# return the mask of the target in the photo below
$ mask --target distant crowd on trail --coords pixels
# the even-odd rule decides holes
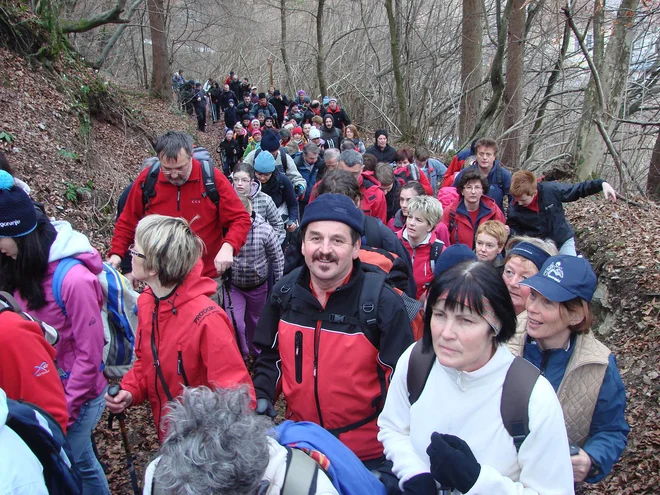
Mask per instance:
[[[602,179],[568,185],[522,170],[512,173],[498,159],[498,142],[484,136],[445,165],[424,146],[395,148],[386,129],[377,130],[367,144],[335,96],[312,101],[302,89],[292,102],[273,87],[269,96],[231,72],[224,85],[192,83],[191,104],[203,132],[207,113],[227,129],[214,151],[195,145],[190,134],[172,130],[157,138],[154,152],[118,200],[115,229],[105,258],[66,221],[51,218],[0,153],[0,479],[0,494],[108,494],[110,489],[92,436],[105,408],[120,425],[133,492],[148,494],[453,494],[572,494],[606,477],[625,450],[629,428],[625,419],[626,395],[613,353],[593,335],[591,302],[599,280],[587,258],[580,256],[562,204],[601,192],[615,202],[616,191]],[[161,446],[138,485],[126,422],[133,406],[149,402]],[[179,71],[172,80],[178,98],[190,84]],[[285,420],[274,426],[280,396],[286,400]]]

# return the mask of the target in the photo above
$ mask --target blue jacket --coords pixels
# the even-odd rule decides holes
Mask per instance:
[[[337,438],[319,425],[311,422],[295,422],[286,420],[275,428],[276,437],[281,445],[298,448],[306,451],[311,450],[320,452],[328,458],[329,464],[326,472],[335,487],[340,495],[385,495],[386,491],[384,485],[367,469],[356,455]]]
[[[614,355],[610,353],[608,367],[598,397],[590,428],[589,438],[583,448],[592,458],[600,468],[598,474],[591,477],[587,477],[585,481],[589,483],[596,483],[609,474],[614,464],[620,457],[627,444],[627,436],[630,430],[625,418],[626,395],[624,386],[617,367]],[[524,350],[524,358],[539,368],[541,372],[557,391],[563,379],[566,368],[575,348],[574,337],[568,350],[556,349],[542,351],[535,342],[528,338]]]
[[[504,211],[503,204],[503,199],[505,195],[508,196],[510,205],[512,202],[512,198],[509,192],[512,174],[507,170],[503,166],[499,160],[496,160],[493,167],[489,173],[487,179],[489,186],[489,190],[485,195],[493,199],[502,211]],[[465,170],[474,169],[478,169],[478,165],[476,162],[462,170],[455,178],[453,185],[455,187]]]
[[[507,223],[511,230],[511,235],[525,235],[544,239],[551,238],[559,249],[566,241],[574,236],[574,231],[566,220],[562,203],[574,201],[579,199],[602,191],[603,180],[599,179],[575,184],[565,184],[557,182],[542,182],[537,185],[538,202],[539,212],[534,211],[515,202],[510,202],[507,214]]]
[[[323,159],[320,155],[315,163],[310,169],[307,163],[304,161],[303,154],[301,154],[294,159],[294,163],[301,175],[306,181],[305,196],[298,202],[301,209],[301,218],[305,207],[308,203],[314,186],[322,177],[325,171],[325,164]]]
[[[433,158],[428,158],[427,164],[425,168],[420,168],[427,177],[435,194],[436,194],[441,183],[447,168],[443,163],[438,160]]]

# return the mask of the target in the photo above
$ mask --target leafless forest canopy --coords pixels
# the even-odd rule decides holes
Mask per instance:
[[[656,194],[660,180],[660,84],[660,3],[656,0],[580,0],[571,4],[554,0],[231,0],[130,0],[118,1],[71,0],[63,4],[60,18],[72,19],[89,18],[122,3],[127,24],[106,24],[97,29],[68,35],[71,45],[116,81],[162,93],[174,70],[183,69],[188,79],[224,78],[230,69],[266,90],[271,80],[268,58],[272,56],[274,85],[289,96],[302,87],[314,96],[333,94],[364,131],[387,126],[393,135],[414,143],[426,143],[439,154],[460,148],[477,136],[490,135],[501,143],[501,156],[506,166],[536,171],[561,170],[579,177],[602,176],[626,192]],[[164,22],[165,32],[154,27],[155,12]],[[166,47],[159,46],[164,33]]]

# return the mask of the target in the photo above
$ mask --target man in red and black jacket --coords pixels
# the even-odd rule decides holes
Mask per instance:
[[[215,279],[232,265],[234,256],[244,244],[251,226],[251,220],[232,186],[220,170],[213,168],[215,183],[220,200],[217,206],[208,196],[203,182],[200,162],[193,158],[192,138],[187,133],[171,131],[158,138],[155,148],[160,164],[153,197],[145,201],[143,188],[151,167],[144,169],[134,182],[127,199],[126,204],[116,224],[108,259],[113,266],[118,267],[129,246],[133,243],[136,226],[140,219],[149,214],[158,214],[185,218],[190,224],[192,230],[205,242],[206,250],[202,257],[204,275]]]
[[[387,222],[387,205],[384,192],[380,189],[380,183],[375,177],[372,172],[364,172],[364,168],[362,156],[359,152],[352,150],[341,151],[339,162],[339,168],[347,171],[354,175],[358,181],[362,195],[361,208],[365,215],[379,218],[385,225]]]
[[[340,194],[323,194],[307,206],[301,223],[302,247],[305,265],[292,271],[275,285],[270,298],[263,310],[255,333],[254,344],[261,351],[256,361],[254,379],[258,413],[276,416],[273,406],[279,390],[284,393],[287,403],[287,419],[317,423],[336,435],[370,468],[378,467],[383,461],[383,448],[377,438],[378,428],[376,420],[384,402],[394,367],[399,357],[414,341],[402,298],[380,279],[380,284],[373,284],[380,275],[362,271],[359,256],[364,216],[348,197]]]
[[[339,129],[343,133],[345,126],[350,125],[351,121],[344,109],[340,108],[335,97],[330,97],[328,107],[325,113],[332,115],[335,127]]]

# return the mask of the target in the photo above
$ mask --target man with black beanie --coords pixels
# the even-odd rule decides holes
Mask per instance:
[[[392,163],[394,160],[394,156],[397,150],[388,143],[388,132],[383,129],[375,131],[375,140],[374,144],[366,150],[366,153],[370,153],[377,157],[378,162]]]

